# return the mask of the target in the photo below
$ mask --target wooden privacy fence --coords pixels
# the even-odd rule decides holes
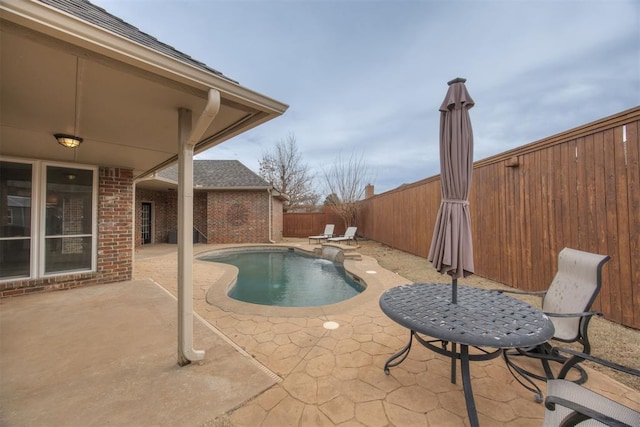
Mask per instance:
[[[545,290],[549,285],[557,269],[557,255],[562,248],[569,247],[612,256],[603,269],[603,286],[594,308],[603,311],[608,319],[640,330],[640,143],[639,138],[640,106],[623,112],[475,163],[470,199],[476,274],[524,290]],[[435,176],[364,200],[358,220],[358,234],[387,245],[423,257],[427,257],[440,200],[440,176]]]
[[[283,217],[283,236],[290,237],[305,237],[322,234],[326,224],[334,224],[334,235],[343,235],[345,231],[345,227],[341,218],[333,211],[326,206],[322,212],[302,213],[286,213]]]

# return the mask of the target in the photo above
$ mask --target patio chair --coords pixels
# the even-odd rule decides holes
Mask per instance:
[[[311,244],[311,240],[316,240],[316,243],[320,243],[323,240],[325,240],[331,237],[333,237],[334,225],[335,224],[327,224],[325,227],[323,234],[314,236],[309,236],[309,244]]]
[[[558,379],[549,380],[547,384],[547,396],[545,400],[545,406],[544,427],[564,426],[585,425],[628,426],[640,426],[640,413],[613,400],[565,379],[565,376],[575,363],[579,361],[587,360],[630,375],[640,376],[640,371],[570,349],[556,348],[555,351],[558,355],[561,351],[572,356],[563,367],[558,375]]]
[[[357,243],[356,237],[356,233],[357,227],[348,227],[343,236],[328,238],[327,241],[332,242],[341,242],[346,241],[348,245],[350,241],[356,241]]]
[[[515,294],[543,295],[542,310],[554,323],[555,333],[552,339],[568,343],[578,343],[582,345],[582,353],[590,354],[591,346],[588,336],[588,325],[594,315],[603,315],[598,311],[589,311],[600,290],[601,284],[601,271],[603,266],[610,258],[609,256],[590,253],[565,247],[558,255],[558,270],[548,290],[539,292],[513,291],[502,291]],[[533,382],[532,378],[544,381],[555,378],[549,362],[565,363],[568,359],[553,349],[549,341],[545,343],[531,348],[519,348],[507,350],[502,354],[507,366],[518,382],[535,394],[536,401],[542,402],[542,394],[539,387]],[[515,363],[513,359],[519,356],[541,359],[544,375],[534,373]],[[587,379],[587,373],[575,361],[571,366],[579,373],[579,377],[575,382],[582,385]],[[523,383],[521,379],[527,381],[529,385]]]

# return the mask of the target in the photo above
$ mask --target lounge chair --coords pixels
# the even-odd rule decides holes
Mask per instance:
[[[639,370],[619,365],[606,360],[565,348],[555,348],[556,353],[566,353],[572,356],[563,367],[558,375],[558,379],[548,380],[547,385],[547,396],[545,400],[544,427],[566,426],[583,425],[630,426],[640,426],[640,413],[628,407],[565,379],[566,375],[575,363],[584,359],[630,375],[640,376]]]
[[[335,224],[327,224],[322,235],[310,236],[309,237],[309,244],[311,244],[311,240],[316,240],[316,243],[320,243],[321,241],[326,240],[331,237],[333,237],[334,225]]]
[[[356,241],[357,243],[356,237],[356,233],[357,227],[348,227],[344,235],[343,236],[328,238],[327,241],[330,242],[341,242],[346,241],[348,245],[350,241]]]
[[[522,294],[543,294],[542,310],[552,321],[555,329],[554,340],[570,343],[576,342],[582,345],[581,353],[590,354],[591,347],[588,337],[588,325],[593,315],[603,315],[598,311],[589,311],[600,290],[601,284],[601,271],[603,266],[610,258],[609,256],[590,253],[565,247],[558,255],[558,270],[548,290],[540,292],[503,291],[507,293]],[[526,388],[535,393],[536,401],[542,402],[542,394],[539,388],[530,378],[546,381],[555,378],[549,362],[566,363],[568,358],[558,353],[549,342],[545,343],[531,348],[517,348],[503,352],[504,359],[515,378]],[[541,360],[545,375],[536,374],[514,363],[513,359],[518,356],[532,357]],[[577,358],[571,365],[580,375],[575,382],[582,385],[587,379],[587,373],[578,364]],[[521,379],[527,381],[531,387],[523,383]]]

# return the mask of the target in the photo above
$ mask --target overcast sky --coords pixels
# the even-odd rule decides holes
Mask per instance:
[[[455,1],[329,0],[91,0],[98,5],[145,32],[204,63],[253,90],[290,105],[286,114],[206,152],[198,158],[239,160],[257,173],[260,155],[293,133],[304,160],[321,179],[323,169],[334,163],[338,156],[363,155],[377,194],[439,173],[438,146],[439,107],[447,91],[447,81],[459,76],[467,79],[467,87],[476,104],[470,112],[474,133],[476,161],[622,111],[640,104],[640,2],[636,0]]]

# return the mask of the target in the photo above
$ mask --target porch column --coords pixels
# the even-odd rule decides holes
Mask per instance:
[[[181,107],[179,111],[178,190],[178,279],[178,365],[183,366],[188,364],[192,361],[203,360],[205,351],[193,349],[193,225],[193,195],[194,191],[193,174],[193,162],[194,146],[201,138],[219,111],[220,103],[220,93],[212,89],[209,92],[209,102],[192,130],[192,111]]]

